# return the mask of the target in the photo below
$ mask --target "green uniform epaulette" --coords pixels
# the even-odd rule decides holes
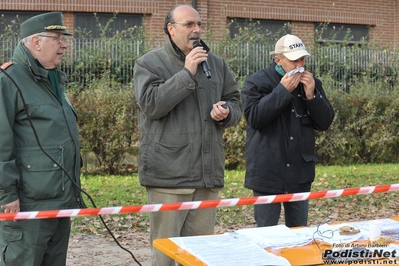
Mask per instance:
[[[13,64],[13,62],[5,62],[7,63],[3,63],[0,68],[3,70],[4,70],[9,67],[9,66]]]

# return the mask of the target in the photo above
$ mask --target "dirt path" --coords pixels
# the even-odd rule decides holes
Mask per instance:
[[[117,244],[110,236],[104,235],[84,234],[78,233],[76,234],[71,234],[69,245],[67,261],[67,266],[95,265],[130,266],[140,265],[135,262],[131,255],[126,251],[120,248]],[[143,266],[150,266],[150,260],[151,256],[148,238],[148,233],[133,233],[116,236],[122,246],[132,252],[139,263]]]
[[[129,253],[119,247],[108,233],[105,233],[101,235],[97,234],[81,233],[71,234],[69,244],[67,262],[67,266],[90,266],[94,265],[109,266],[137,266],[141,264],[143,266],[151,266],[151,254],[149,242],[149,232],[125,232],[123,233],[113,233],[122,246],[132,252],[135,258],[140,264],[136,263],[135,261]],[[227,231],[233,231],[238,228],[233,228],[227,229],[220,226],[215,226],[215,234],[221,234]]]

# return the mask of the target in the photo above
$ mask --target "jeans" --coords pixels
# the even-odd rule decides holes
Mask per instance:
[[[256,223],[258,227],[269,226],[277,225],[280,217],[281,209],[281,205],[282,203],[284,207],[285,217],[285,225],[288,227],[303,226],[307,226],[308,218],[308,201],[306,200],[304,201],[286,202],[280,203],[264,204],[258,204],[254,205],[254,214]],[[275,195],[273,194],[266,194],[261,192],[253,191],[254,196],[262,196]]]

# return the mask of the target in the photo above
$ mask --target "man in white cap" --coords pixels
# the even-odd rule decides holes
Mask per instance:
[[[245,187],[253,191],[254,196],[272,195],[290,193],[309,192],[315,177],[315,164],[317,160],[315,145],[315,130],[327,130],[333,121],[334,111],[324,92],[322,82],[305,69],[305,58],[310,55],[302,41],[296,36],[287,34],[276,42],[274,53],[274,61],[272,65],[247,77],[242,90],[243,109],[247,124],[246,159],[246,166]],[[284,202],[285,223],[288,227],[299,226],[306,226],[308,218],[308,201]],[[281,210],[281,203],[261,204],[254,206],[254,213],[257,226],[270,226],[278,224]]]

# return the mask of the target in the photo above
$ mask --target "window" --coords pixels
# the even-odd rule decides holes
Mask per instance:
[[[89,33],[89,37],[94,38],[99,38],[102,34],[101,30],[103,30],[108,27],[105,33],[106,37],[111,37],[115,32],[125,30],[128,28],[142,25],[143,15],[135,14],[123,14],[101,13],[76,13],[75,16],[75,33],[75,37],[79,37],[78,31],[83,31]],[[110,24],[107,26],[108,22]]]
[[[14,33],[14,36],[19,36],[20,29],[19,28],[20,24],[24,21],[36,15],[42,14],[44,12],[34,12],[14,11],[2,11],[1,13],[0,28],[0,34],[10,33]]]
[[[317,42],[322,43],[337,43],[335,44],[344,43],[348,43],[348,45],[360,44],[368,42],[369,28],[370,27],[363,25],[339,24],[335,23],[315,23],[315,37]]]
[[[269,20],[261,19],[255,19],[235,18],[231,18],[230,29],[229,27],[230,33],[230,37],[233,38],[238,34],[239,34],[239,28],[242,28],[247,26],[251,24],[255,25],[263,31],[266,32],[270,32],[271,35],[277,34],[280,36],[279,37],[289,33],[291,33],[291,28],[287,27],[288,21]]]

